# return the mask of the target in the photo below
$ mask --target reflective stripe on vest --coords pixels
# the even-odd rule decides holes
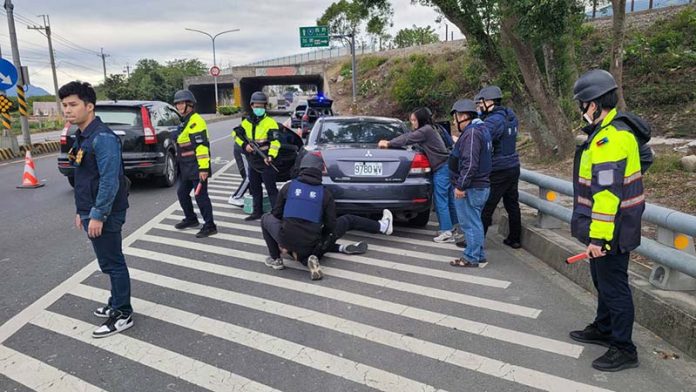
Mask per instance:
[[[289,187],[283,214],[283,218],[295,218],[304,220],[315,223],[321,223],[323,214],[323,195],[324,189],[322,185],[310,185],[298,180],[293,180]]]

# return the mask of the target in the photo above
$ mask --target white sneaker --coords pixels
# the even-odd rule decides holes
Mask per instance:
[[[244,199],[242,198],[235,198],[234,196],[230,196],[227,203],[238,207],[243,207],[244,205]]]
[[[387,226],[387,227],[383,234],[387,235],[388,236],[392,234],[393,232],[393,215],[390,210],[386,209],[383,210],[383,215],[380,221],[380,222],[384,222]]]
[[[265,260],[265,265],[276,270],[281,270],[285,268],[282,258],[274,259],[268,256]]]
[[[98,328],[94,330],[92,334],[93,338],[101,338],[109,336],[125,331],[133,326],[133,322],[132,315],[125,316],[120,313],[122,312],[115,311],[111,311],[108,320]]]
[[[437,237],[433,238],[433,241],[437,243],[454,243],[455,241],[455,236],[453,235],[452,231],[447,230],[440,233]]]

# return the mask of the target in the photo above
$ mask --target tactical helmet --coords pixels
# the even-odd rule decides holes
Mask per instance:
[[[261,91],[258,91],[253,93],[250,100],[250,104],[258,103],[267,104],[268,102],[268,98],[266,94]]]
[[[502,99],[503,95],[501,89],[497,86],[489,86],[482,89],[481,90],[478,95],[479,98],[485,100],[493,100]]]
[[[591,102],[600,97],[618,88],[618,86],[613,76],[607,71],[600,69],[593,69],[584,74],[575,82],[573,90],[574,95],[573,99],[582,102]]]
[[[324,167],[323,159],[316,155],[309,153],[304,156],[301,161],[300,169],[310,168],[314,168],[322,171]]]
[[[175,93],[173,103],[175,104],[181,102],[186,102],[186,101],[190,102],[194,104],[197,103],[196,99],[193,93],[189,90],[183,89],[185,90],[180,90]]]
[[[465,112],[473,113],[477,113],[477,109],[476,105],[473,100],[467,99],[463,99],[455,102],[452,107],[450,114],[459,113],[467,113]]]

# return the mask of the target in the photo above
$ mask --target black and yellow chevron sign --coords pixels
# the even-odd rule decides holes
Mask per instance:
[[[17,96],[19,105],[19,109],[20,115],[26,117],[28,116],[27,109],[28,109],[25,95],[24,86],[20,84],[17,84],[16,87]]]

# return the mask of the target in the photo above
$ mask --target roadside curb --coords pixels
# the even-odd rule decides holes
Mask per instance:
[[[635,321],[693,358],[696,358],[696,302],[693,293],[661,290],[653,286],[644,275],[630,267],[629,278],[635,309]],[[596,291],[591,280],[589,262],[585,260],[568,266],[565,262],[566,258],[584,251],[583,247],[573,239],[561,234],[559,230],[546,230],[535,227],[531,220],[523,218],[521,243],[524,249],[584,289],[596,296]],[[508,222],[506,214],[501,214],[498,226],[498,232],[505,237],[508,232]]]
[[[37,143],[33,143],[31,150],[33,156],[38,155],[59,151],[60,147],[60,141],[45,141],[47,142]],[[20,152],[16,155],[11,149],[7,148],[0,149],[0,161],[24,157],[27,149],[23,144],[19,148]]]

